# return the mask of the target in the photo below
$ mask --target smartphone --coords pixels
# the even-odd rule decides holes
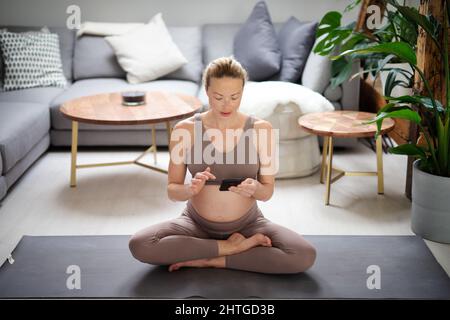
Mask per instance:
[[[228,188],[232,186],[236,186],[240,184],[241,182],[245,180],[245,178],[231,178],[227,179],[223,179],[219,189],[221,191],[228,191]]]

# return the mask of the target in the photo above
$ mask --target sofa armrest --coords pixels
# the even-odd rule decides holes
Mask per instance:
[[[331,61],[328,56],[321,56],[311,51],[308,57],[302,76],[301,84],[325,96],[335,106],[336,110],[359,110],[359,101],[360,81],[359,77],[356,77],[350,81],[347,81],[340,86],[340,89],[331,89],[330,85],[331,75]],[[350,147],[355,145],[358,139],[340,138],[336,138],[334,144],[338,147]],[[359,60],[353,64],[351,74],[352,75],[359,72],[360,66]],[[320,145],[324,144],[321,137],[319,140]]]

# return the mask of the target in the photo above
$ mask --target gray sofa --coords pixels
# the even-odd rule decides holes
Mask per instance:
[[[50,146],[71,146],[71,122],[60,114],[59,108],[62,103],[73,98],[99,93],[134,89],[175,91],[199,97],[207,109],[207,99],[201,87],[201,72],[205,65],[211,60],[221,56],[231,55],[234,35],[240,26],[236,24],[210,24],[199,27],[168,27],[175,42],[190,62],[178,70],[158,80],[134,85],[128,84],[125,78],[125,73],[118,64],[112,49],[102,37],[90,36],[76,37],[75,31],[60,27],[49,28],[51,32],[56,32],[59,36],[64,73],[70,84],[66,89],[50,87],[26,89],[16,91],[0,92],[0,200],[6,195],[7,191]],[[359,81],[352,81],[334,90],[329,88],[330,64],[329,59],[310,53],[302,79],[302,84],[324,95],[335,105],[336,109],[358,109]],[[80,123],[79,130],[79,146],[148,146],[150,139],[149,128],[145,126],[100,126]],[[166,128],[164,124],[156,125],[156,140],[158,145],[167,146]],[[26,27],[3,26],[14,33],[40,28]],[[280,23],[274,26],[279,29]]]

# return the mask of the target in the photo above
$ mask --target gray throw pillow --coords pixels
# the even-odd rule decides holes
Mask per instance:
[[[251,14],[245,23],[241,27],[235,36],[234,40],[233,49],[234,56],[243,66],[248,71],[249,80],[256,81],[262,81],[267,79],[279,72],[281,65],[281,52],[279,47],[275,30],[273,25],[266,5],[264,1],[260,1],[255,6]]]
[[[5,91],[47,86],[66,87],[67,81],[63,73],[59,45],[59,39],[57,34],[42,32],[28,32],[24,33],[0,32],[0,43],[4,66],[3,90]]]
[[[278,35],[278,40],[282,54],[281,71],[272,79],[274,80],[298,83],[300,79],[306,64],[307,59],[314,44],[317,25],[317,22],[310,22],[302,23],[296,17],[291,17],[281,28]]]

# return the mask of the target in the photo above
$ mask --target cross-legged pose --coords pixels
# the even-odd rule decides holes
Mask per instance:
[[[274,223],[265,218],[258,206],[257,201],[268,201],[273,194],[278,155],[274,132],[269,122],[238,112],[247,76],[245,69],[230,56],[214,60],[208,65],[203,74],[203,81],[209,100],[209,110],[177,123],[172,132],[170,146],[170,161],[168,173],[168,197],[174,201],[187,201],[187,205],[181,215],[171,220],[150,226],[138,232],[130,238],[129,247],[134,257],[145,263],[169,266],[169,272],[184,267],[206,267],[227,268],[266,273],[297,273],[305,271],[313,265],[316,255],[315,248],[299,234],[283,226]],[[244,178],[239,185],[229,187],[227,191],[218,190],[222,180],[230,178]],[[186,169],[193,175],[189,183],[185,183]]]

